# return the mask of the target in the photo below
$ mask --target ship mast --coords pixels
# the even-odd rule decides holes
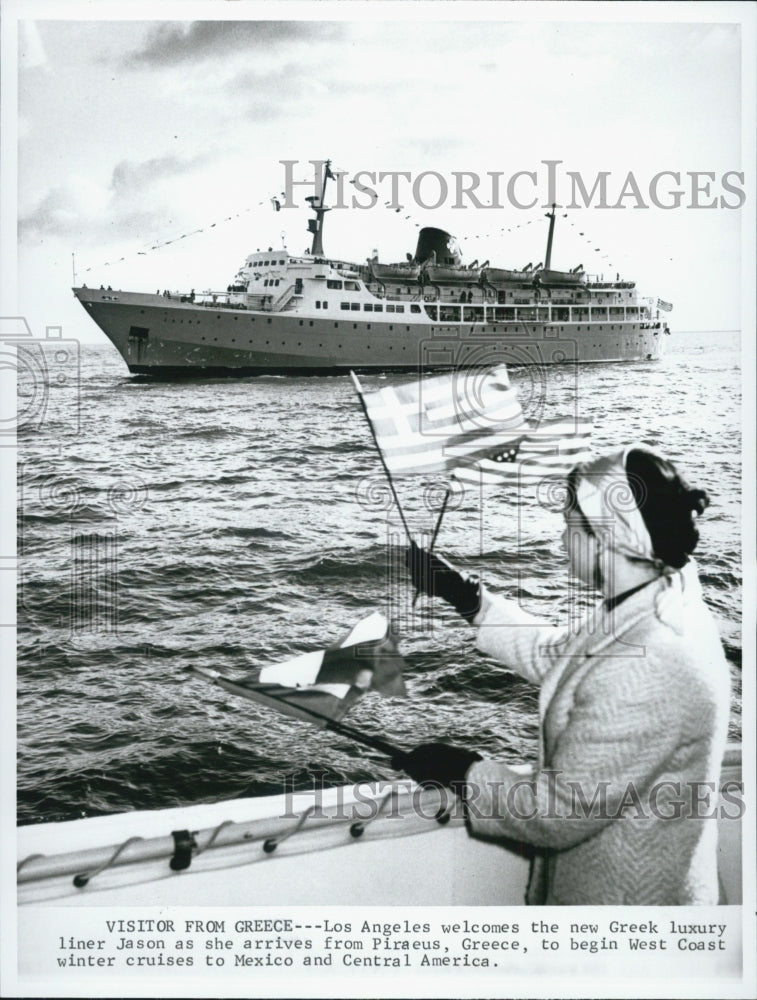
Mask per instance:
[[[306,198],[317,218],[308,220],[308,231],[313,234],[311,252],[312,256],[323,256],[323,228],[324,214],[331,209],[324,206],[326,184],[328,179],[334,176],[330,168],[331,160],[326,160],[324,166],[323,182],[320,186],[320,196],[314,195]]]
[[[553,238],[554,233],[556,204],[554,202],[551,207],[551,212],[547,213],[546,217],[550,219],[549,229],[544,268],[545,270],[549,270],[551,266],[551,257]]]

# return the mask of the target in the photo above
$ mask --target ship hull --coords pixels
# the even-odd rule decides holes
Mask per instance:
[[[391,321],[335,312],[327,317],[301,312],[272,313],[221,306],[205,306],[151,294],[74,289],[82,305],[120,353],[132,374],[162,377],[235,377],[265,374],[343,374],[351,369],[363,371],[398,371],[451,368],[460,365],[528,365],[655,360],[662,356],[662,325],[638,322],[554,323],[535,322],[463,323],[431,322],[427,316],[408,313]]]

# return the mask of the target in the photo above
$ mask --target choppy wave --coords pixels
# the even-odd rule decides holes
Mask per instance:
[[[531,685],[475,650],[473,631],[445,605],[413,604],[402,566],[403,531],[390,502],[370,438],[347,378],[210,380],[156,383],[127,378],[110,347],[82,351],[81,412],[66,392],[51,393],[48,417],[39,432],[21,435],[19,485],[19,582],[18,815],[24,823],[278,792],[320,781],[340,783],[391,775],[386,759],[341,737],[306,727],[209,686],[190,670],[196,664],[235,675],[335,641],[364,614],[377,608],[396,620],[407,665],[407,701],[365,696],[347,721],[405,747],[426,739],[448,739],[509,760],[534,757],[537,737],[537,693]],[[659,447],[712,495],[697,556],[706,596],[718,619],[733,676],[732,738],[740,736],[741,647],[739,362],[734,345],[692,345],[658,364],[546,371],[547,415],[567,396],[566,380],[576,377],[575,398],[594,415],[596,451],[635,440]],[[447,511],[436,546],[461,565],[481,572],[491,589],[519,597],[527,609],[553,617],[566,613],[566,565],[559,542],[560,518],[526,499],[519,508],[505,490],[501,495]],[[413,532],[430,534],[438,516],[439,483],[410,481],[397,487]],[[512,379],[529,391],[529,371],[516,369]],[[367,389],[388,378],[365,378]]]

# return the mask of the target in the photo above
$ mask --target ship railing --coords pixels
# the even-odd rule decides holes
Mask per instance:
[[[188,292],[180,290],[173,290],[167,289],[162,291],[158,290],[155,294],[162,298],[183,303],[202,304],[202,300],[205,295],[210,294],[210,292],[197,293],[193,290]]]
[[[618,278],[609,280],[605,278],[604,274],[598,275],[586,275],[586,284],[591,286],[596,289],[630,289],[635,288],[636,284],[634,281],[630,281],[622,280]]]
[[[211,309],[215,308],[234,309],[244,310],[248,308],[247,302],[248,296],[245,292],[239,291],[227,292],[229,291],[217,292],[209,290],[193,295],[181,295],[180,302],[192,302],[198,306]],[[175,293],[172,297],[179,298],[179,293]]]
[[[543,323],[602,323],[641,324],[641,329],[654,328],[649,312],[634,312],[635,306],[610,306],[591,306],[588,302],[580,306],[569,300],[562,304],[542,300],[540,304],[528,303],[524,304],[481,302],[460,304],[445,302],[424,302],[426,316],[433,322],[452,323],[532,322]]]
[[[295,284],[291,283],[277,296],[270,293],[248,293],[243,291],[221,292],[205,291],[191,298],[178,292],[171,294],[171,298],[178,299],[182,301],[193,301],[196,305],[210,309],[218,308],[246,310],[250,308],[268,312],[282,311],[292,298],[298,297],[295,293]]]

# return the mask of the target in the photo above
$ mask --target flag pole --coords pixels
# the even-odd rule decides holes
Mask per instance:
[[[360,731],[339,721],[331,720],[327,724],[325,728],[347,737],[361,744],[376,750],[392,758],[401,758],[405,756],[404,751],[380,737]]]
[[[393,497],[398,509],[400,516],[408,541],[412,540],[402,507],[398,498],[392,477],[378,442],[363,396],[362,387],[354,371],[350,370],[350,375],[360,400],[361,406],[371,432],[372,437],[380,458],[381,463],[387,478],[391,491]]]
[[[447,485],[444,498],[429,545],[429,553],[433,552],[434,547],[438,534],[451,492],[451,487]],[[415,608],[420,594],[420,590],[416,589],[411,607]]]
[[[432,552],[438,535],[441,524],[451,493],[451,489],[449,485],[447,485],[444,498],[432,536],[429,547],[429,552]]]

